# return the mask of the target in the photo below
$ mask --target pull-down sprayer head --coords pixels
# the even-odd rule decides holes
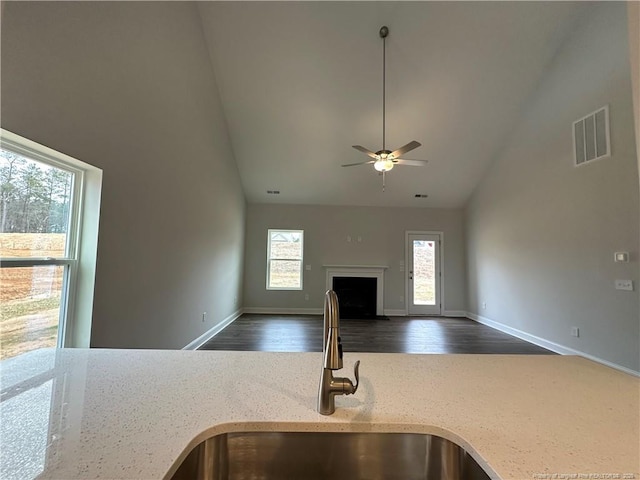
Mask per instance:
[[[335,370],[343,368],[342,355],[339,333],[339,310],[337,294],[332,290],[326,291],[324,309],[324,335],[323,340],[324,364],[324,368]]]

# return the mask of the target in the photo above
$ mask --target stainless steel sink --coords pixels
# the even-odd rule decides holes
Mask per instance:
[[[320,479],[353,480],[357,479],[440,480],[484,480],[490,478],[467,452],[455,443],[437,436],[418,434],[370,433],[308,433],[255,432],[251,433],[231,433],[215,436],[197,445],[182,462],[173,476],[172,480],[307,480]]]

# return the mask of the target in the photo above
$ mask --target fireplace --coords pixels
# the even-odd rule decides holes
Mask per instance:
[[[377,279],[374,277],[343,277],[333,276],[333,289],[338,296],[340,315],[341,318],[376,318],[376,309]]]
[[[364,279],[369,282],[369,287],[373,284],[374,292],[373,302],[375,306],[373,313],[368,315],[369,318],[377,316],[380,317],[384,315],[383,301],[384,295],[384,271],[388,266],[370,265],[326,265],[322,265],[327,269],[326,276],[326,289],[335,289],[338,296],[341,317],[345,318],[345,307],[347,307],[347,313],[349,309],[345,303],[351,303],[353,299],[344,298],[344,292],[342,297],[336,288],[334,288],[334,279],[338,278],[347,279]],[[358,319],[364,316],[358,314]]]

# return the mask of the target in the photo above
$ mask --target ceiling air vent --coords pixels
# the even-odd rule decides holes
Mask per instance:
[[[579,166],[589,162],[595,160],[610,156],[609,114],[608,105],[601,108],[578,120],[573,123],[573,129],[574,151],[575,166]]]

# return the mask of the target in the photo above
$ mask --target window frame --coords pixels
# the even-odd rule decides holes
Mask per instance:
[[[0,257],[0,268],[32,267],[43,266],[64,266],[63,283],[61,294],[58,327],[57,347],[89,347],[92,315],[97,253],[97,243],[102,177],[102,170],[69,156],[6,130],[0,128],[0,148],[55,168],[63,170],[72,174],[71,200],[69,206],[69,216],[64,257]]]
[[[266,269],[266,290],[285,291],[302,291],[303,287],[304,269],[303,265],[304,261],[304,230],[298,229],[277,229],[268,229],[267,236],[267,243],[266,254],[267,258]],[[270,268],[272,260],[289,261],[299,261],[300,265],[299,274],[300,282],[300,287],[274,287],[270,286]],[[301,236],[301,255],[300,259],[294,258],[281,258],[275,259],[271,258],[271,242],[272,232],[293,233],[299,233]]]

